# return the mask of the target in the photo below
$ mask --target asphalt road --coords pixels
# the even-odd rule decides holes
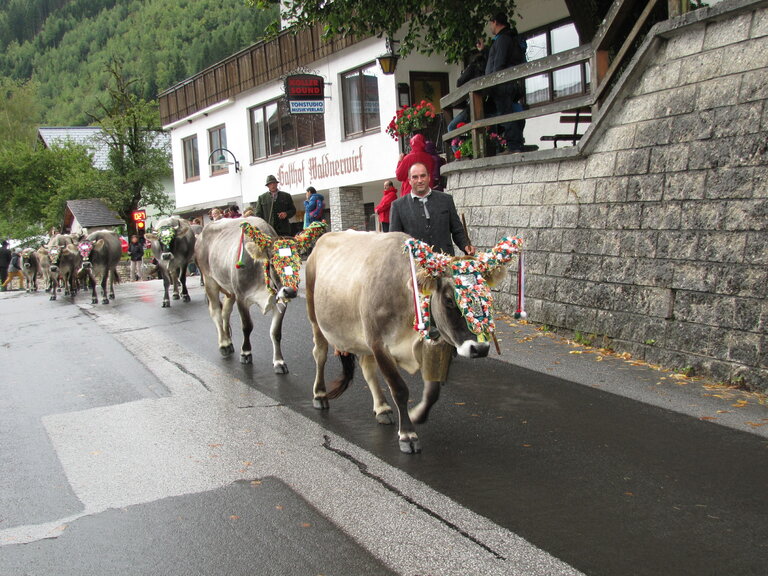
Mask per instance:
[[[418,428],[424,452],[410,456],[398,452],[395,427],[376,425],[362,377],[324,413],[311,407],[311,339],[302,300],[289,307],[282,346],[291,373],[273,375],[268,338],[255,338],[253,366],[220,357],[200,286],[191,278],[192,302],[162,310],[160,281],[120,285],[115,304],[90,306],[88,297],[50,302],[46,294],[0,294],[4,330],[1,337],[0,428],[4,442],[0,452],[0,574],[536,574],[643,575],[764,574],[768,559],[768,501],[763,494],[768,476],[768,410],[755,396],[713,387],[571,345],[511,321],[499,321],[503,356],[471,361],[458,358],[429,423]],[[269,321],[254,310],[256,333],[265,332]],[[416,379],[410,377],[414,397],[421,391]],[[328,376],[339,368],[332,358]]]

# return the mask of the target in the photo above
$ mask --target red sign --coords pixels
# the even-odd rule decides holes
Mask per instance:
[[[322,100],[324,97],[324,80],[322,76],[305,74],[288,76],[285,80],[285,92],[288,100]]]
[[[137,210],[132,212],[132,217],[134,222],[142,222],[146,220],[146,211],[144,210]]]

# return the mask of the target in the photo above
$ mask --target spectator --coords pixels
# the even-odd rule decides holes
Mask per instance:
[[[24,288],[24,279],[22,271],[21,254],[20,250],[17,249],[13,251],[8,268],[7,276],[0,287],[1,291],[6,291],[9,283],[11,286],[11,290],[13,290],[13,278],[19,278],[19,289]]]
[[[218,208],[213,208],[211,211],[210,216],[212,221],[216,221],[222,219],[223,215],[222,211]]]
[[[290,219],[297,213],[291,195],[286,192],[278,190],[278,181],[274,175],[268,175],[265,185],[267,185],[268,191],[260,195],[254,206],[253,204],[254,215],[263,219],[269,223],[280,236],[289,236],[291,233],[291,226]]]
[[[8,274],[8,270],[11,260],[12,254],[8,247],[8,242],[4,239],[0,248],[0,285],[4,284],[7,278]]]
[[[415,134],[410,141],[411,151],[407,154],[401,154],[396,170],[396,177],[402,184],[400,193],[401,197],[406,196],[411,192],[411,186],[408,175],[410,167],[417,163],[422,163],[427,167],[428,173],[431,176],[434,170],[434,161],[431,155],[426,152],[425,147],[425,140],[424,136],[420,134]],[[427,186],[432,186],[433,182],[429,181]]]
[[[249,207],[244,211],[243,216],[243,217],[247,218],[253,216],[254,214],[253,209],[250,207]]]
[[[493,43],[490,49],[486,66],[485,73],[490,74],[526,62],[525,53],[516,29],[510,29],[506,14],[499,13],[490,18],[490,28],[494,36]],[[489,92],[496,110],[494,115],[505,115],[522,109],[520,102],[524,94],[519,81],[513,81],[490,88]],[[523,133],[525,124],[524,120],[506,122],[499,125],[507,142],[508,152],[522,152],[524,143]]]
[[[129,276],[131,282],[142,280],[144,280],[143,273],[143,266],[144,246],[140,243],[137,235],[131,236],[128,250],[130,259],[130,271]]]
[[[484,75],[488,58],[489,49],[485,44],[484,39],[479,39],[476,44],[476,50],[470,57],[469,62],[457,81],[457,88],[473,79],[480,77]],[[452,119],[447,128],[449,132],[456,129],[459,123],[467,123],[470,121],[469,108],[469,103],[465,101],[461,111]],[[488,110],[484,110],[486,114],[491,112]]]
[[[233,205],[229,207],[228,211],[229,213],[227,217],[232,218],[241,218],[242,216],[237,205]]]
[[[304,228],[306,228],[313,222],[319,222],[323,220],[324,202],[324,197],[316,191],[316,190],[313,186],[309,186],[306,190],[306,199],[304,202],[305,211],[304,218]]]
[[[432,181],[432,189],[437,190],[442,190],[443,188],[441,180],[440,171],[441,167],[446,161],[437,151],[435,144],[431,141],[426,141],[425,150],[433,158],[433,170],[431,175]]]
[[[391,205],[397,198],[397,190],[390,179],[384,182],[384,187],[382,199],[379,204],[374,209],[381,227],[381,231],[385,232],[389,232],[390,215]]]

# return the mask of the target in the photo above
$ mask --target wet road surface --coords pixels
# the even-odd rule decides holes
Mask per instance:
[[[90,452],[68,456],[57,441],[87,438],[89,429],[101,432],[113,425],[114,443],[130,442],[119,438],[121,427],[113,422],[89,428],[98,418],[73,423],[66,413],[121,403],[140,408],[142,398],[161,403],[186,395],[186,389],[163,379],[132,359],[147,344],[143,361],[151,366],[155,355],[171,374],[180,370],[209,393],[226,400],[239,414],[222,413],[229,427],[240,419],[250,423],[260,411],[286,408],[323,427],[314,432],[314,452],[325,452],[316,466],[328,466],[327,457],[343,460],[345,481],[377,491],[379,502],[400,502],[440,533],[447,532],[467,546],[465,564],[418,559],[399,561],[357,533],[359,522],[345,525],[334,508],[352,495],[337,495],[339,502],[320,509],[350,559],[369,556],[372,568],[407,573],[426,567],[433,574],[563,574],[576,572],[516,542],[518,536],[586,575],[763,574],[768,556],[768,501],[760,491],[768,478],[766,434],[750,434],[743,422],[731,428],[700,420],[739,411],[730,406],[735,400],[692,395],[652,371],[613,360],[597,363],[541,341],[525,343],[511,323],[501,337],[506,359],[529,367],[491,359],[471,361],[458,358],[429,423],[418,428],[424,452],[413,457],[399,453],[394,428],[374,424],[370,396],[359,372],[352,387],[324,413],[311,408],[311,340],[302,301],[287,311],[283,350],[291,372],[283,377],[272,373],[268,340],[254,338],[254,366],[242,366],[235,358],[221,359],[200,288],[192,286],[193,302],[161,310],[159,282],[130,285],[110,309],[50,302],[42,295],[22,296],[54,309],[69,324],[64,340],[71,350],[81,341],[95,340],[108,347],[99,353],[109,364],[74,355],[79,376],[72,380],[98,383],[98,392],[80,393],[55,409],[34,397],[19,399],[25,410],[9,408],[2,415],[26,418],[31,430],[40,417],[32,445],[52,436],[56,458],[42,459],[42,466],[61,460],[65,464],[51,475],[42,503],[30,508],[0,500],[11,513],[0,525],[0,537],[19,537],[7,526],[31,525],[81,513],[73,525],[103,514],[88,515],[88,506],[78,505],[78,493],[114,506],[129,463],[107,463],[103,468],[115,488],[94,487],[91,473],[72,463]],[[284,473],[268,476],[275,466],[246,465],[233,461],[232,482],[254,473],[271,487],[292,484]],[[29,348],[42,346],[44,359],[53,358],[60,338],[37,344],[31,330],[17,332]],[[47,477],[20,449],[10,457],[28,467],[23,478]],[[187,490],[178,487],[125,497],[127,505]],[[190,480],[187,492],[228,490],[221,480],[211,483]],[[649,390],[649,398],[628,398],[608,391],[629,383],[633,390]],[[190,420],[188,433],[194,433],[196,399],[179,409],[179,421]],[[214,383],[187,355],[225,372],[225,377]],[[416,555],[430,545],[430,529],[414,531]],[[408,477],[429,488],[425,500],[410,493]],[[140,443],[169,432],[154,420]],[[0,557],[28,559],[16,546],[3,546]],[[768,416],[764,408],[749,402],[750,422]],[[392,541],[410,540],[382,517]],[[255,334],[269,323],[254,310]],[[440,498],[435,506],[431,489],[461,507],[457,510]],[[327,565],[325,573],[375,573],[352,568],[333,571]],[[320,474],[302,453],[294,455],[314,473]],[[203,451],[218,452],[217,439],[212,437]],[[298,481],[300,497],[318,505]],[[512,533],[484,538],[498,526]],[[578,384],[546,373],[573,374]],[[329,378],[340,369],[332,358],[327,368]],[[183,483],[184,466],[168,477]],[[669,410],[667,404],[687,409],[688,414]],[[17,421],[3,430],[24,429]],[[411,377],[413,397],[421,390]],[[345,532],[356,538],[357,543],[347,542]],[[234,322],[236,348],[241,340]],[[405,479],[385,466],[407,473]],[[289,442],[280,449],[294,451]],[[110,341],[120,333],[120,344]]]

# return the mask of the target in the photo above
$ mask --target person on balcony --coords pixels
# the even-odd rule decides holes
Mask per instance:
[[[473,79],[478,78],[484,75],[488,59],[489,49],[485,44],[485,40],[481,38],[476,43],[476,49],[469,59],[469,62],[459,77],[456,84],[457,88]],[[452,119],[447,128],[448,132],[455,130],[460,123],[467,123],[470,121],[469,108],[469,104],[466,100],[462,106],[462,110]],[[491,113],[487,109],[485,113]]]
[[[525,63],[526,59],[524,47],[524,43],[519,36],[516,29],[510,29],[506,14],[499,13],[490,18],[490,29],[494,37],[489,53],[485,71],[486,75],[514,66]],[[521,100],[524,94],[521,82],[517,80],[489,88],[489,94],[495,105],[496,111],[494,115],[503,115],[522,110]],[[499,128],[503,130],[509,152],[522,152],[524,143],[523,133],[525,124],[525,120],[501,123]]]

